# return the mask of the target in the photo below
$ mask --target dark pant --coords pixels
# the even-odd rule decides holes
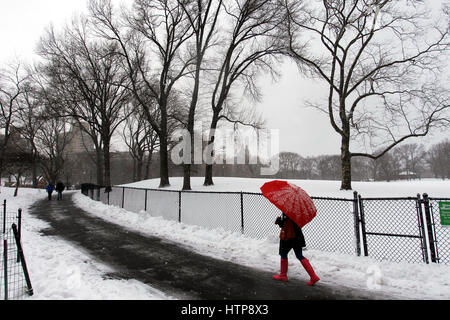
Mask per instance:
[[[291,249],[293,249],[296,256],[299,260],[303,260],[305,258],[302,253],[302,247],[296,243],[295,244],[295,240],[289,240],[285,241],[281,240],[280,241],[279,253],[282,259],[288,259],[288,253],[289,253]]]
[[[51,192],[48,192],[48,200],[51,200],[52,194]]]
[[[58,192],[57,199],[57,200],[61,200],[62,198],[62,192]]]

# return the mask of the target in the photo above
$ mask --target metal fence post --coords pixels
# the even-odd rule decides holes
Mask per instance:
[[[7,264],[8,256],[7,252],[8,248],[7,246],[6,227],[6,200],[5,198],[3,205],[3,230],[2,234],[3,240],[3,256],[4,286],[4,300],[8,300],[8,262]]]
[[[425,217],[427,226],[428,238],[431,260],[434,263],[438,263],[438,258],[436,254],[435,240],[434,233],[434,225],[432,215],[430,208],[429,198],[427,193],[423,193],[423,200],[425,212]]]
[[[178,220],[181,224],[181,220],[182,210],[181,205],[182,191],[177,192],[179,193],[179,197],[178,201],[179,199],[178,203],[179,207],[178,210],[179,208],[178,216]]]
[[[3,252],[3,256],[4,262],[3,260],[4,276],[4,300],[8,300],[8,255],[8,246],[7,242],[6,235],[7,234],[3,233],[3,239],[4,237],[3,244],[4,247]]]
[[[361,248],[360,229],[360,219],[358,207],[358,195],[357,191],[354,191],[353,196],[354,194],[353,203],[354,225],[355,229],[356,251],[357,256],[361,256]]]
[[[240,202],[241,208],[241,233],[244,234],[244,214],[243,197],[243,192],[241,192],[240,195],[240,200],[241,204]]]
[[[6,199],[4,200],[3,209],[3,234],[7,233],[6,232]]]
[[[22,218],[22,210],[20,207],[18,210],[18,230],[19,238],[21,241],[21,234]]]
[[[147,211],[147,199],[148,191],[149,190],[145,189],[145,194],[144,207],[144,211]]]
[[[359,202],[360,216],[361,226],[362,236],[363,246],[364,256],[368,256],[368,249],[367,242],[366,229],[365,218],[363,201],[360,195],[358,196]]]
[[[122,192],[122,208],[124,208],[124,203],[125,191],[125,187],[123,187]]]
[[[19,241],[21,241],[21,233],[22,217],[22,210],[20,207],[18,210],[18,233]],[[17,258],[17,262],[20,262],[20,256],[18,252]]]
[[[419,231],[421,239],[421,245],[422,249],[423,261],[428,264],[429,260],[427,252],[427,242],[425,234],[424,218],[423,215],[422,206],[423,200],[421,200],[420,195],[421,194],[417,194],[416,204],[418,219]]]

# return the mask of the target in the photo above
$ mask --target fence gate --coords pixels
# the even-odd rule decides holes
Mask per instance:
[[[424,222],[420,197],[412,198],[363,198],[359,197],[361,230],[363,249],[364,255],[372,257],[376,259],[393,261],[398,262],[428,262],[425,234]]]
[[[427,194],[423,195],[424,208],[427,221],[427,229],[428,233],[430,254],[432,262],[446,264],[450,264],[450,225],[448,225],[449,221],[442,221],[448,217],[448,209],[446,209],[446,218],[442,217],[445,215],[441,212],[444,206],[450,207],[450,198],[429,198]]]

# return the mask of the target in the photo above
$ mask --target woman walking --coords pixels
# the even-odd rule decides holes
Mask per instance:
[[[303,256],[302,252],[302,248],[306,246],[305,240],[301,228],[286,215],[283,212],[282,216],[277,218],[275,222],[281,228],[280,235],[279,253],[281,258],[280,267],[280,275],[273,275],[273,279],[288,282],[287,271],[288,273],[288,254],[292,248],[296,256],[310,277],[310,280],[306,283],[312,287],[316,282],[320,280],[318,276],[315,273],[308,259]]]

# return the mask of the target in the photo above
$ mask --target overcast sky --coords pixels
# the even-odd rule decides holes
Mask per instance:
[[[303,98],[323,92],[317,84],[310,80],[301,79],[297,70],[293,64],[287,63],[282,66],[282,78],[275,84],[269,79],[262,79],[260,82],[263,89],[264,97],[263,101],[257,106],[267,120],[267,126],[272,129],[279,129],[280,139],[280,151],[288,151],[297,152],[304,156],[313,156],[323,154],[340,154],[340,138],[332,129],[326,115],[316,110],[303,107]],[[74,14],[83,12],[86,8],[86,0],[0,0],[0,65],[17,57],[29,62],[33,57],[36,44],[46,27],[51,23],[58,27],[71,18]]]

